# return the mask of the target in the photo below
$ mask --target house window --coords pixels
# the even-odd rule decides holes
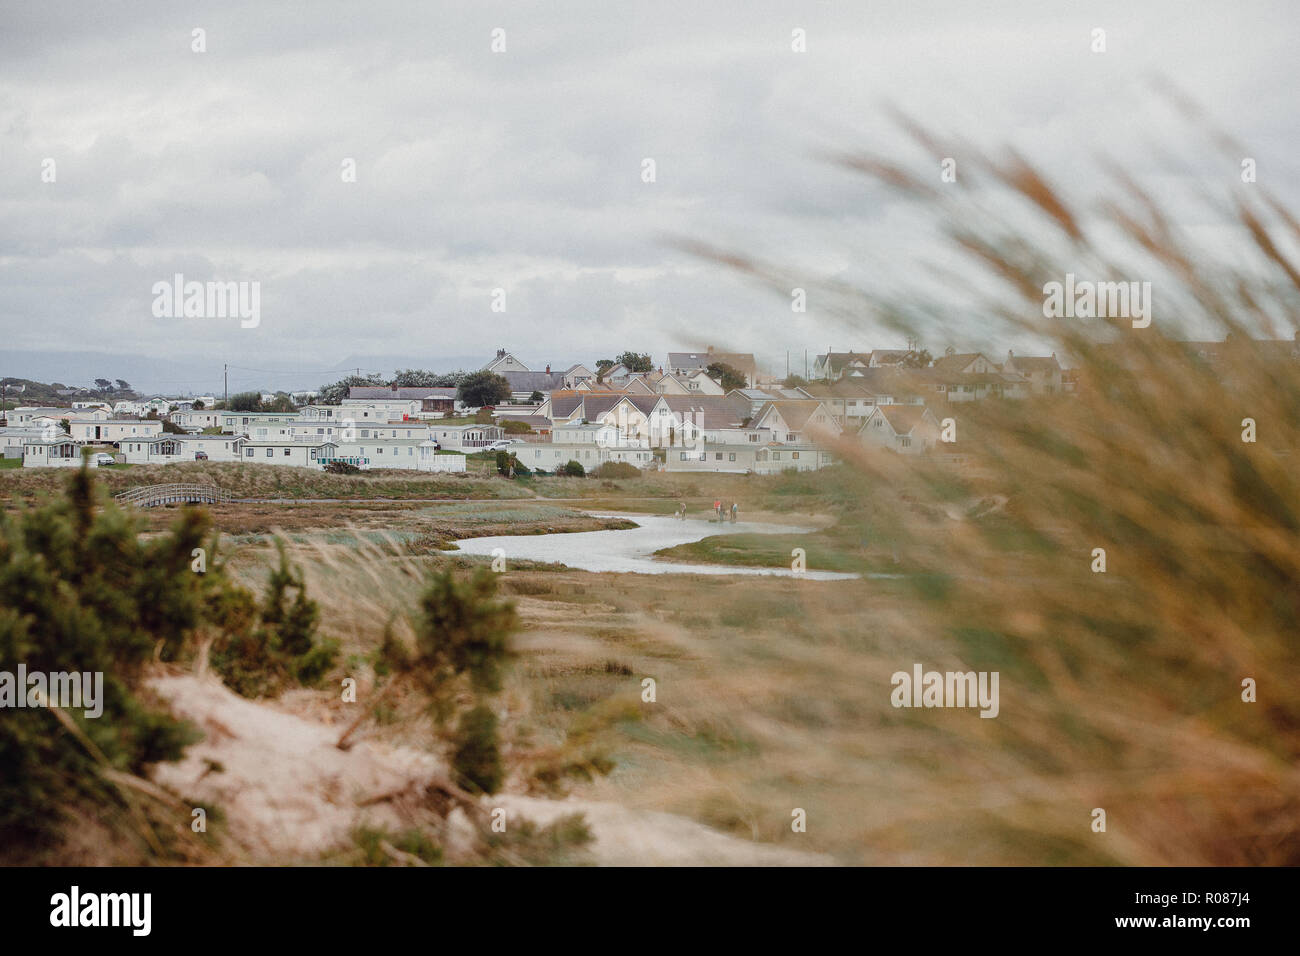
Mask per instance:
[[[792,452],[792,460],[797,460],[801,457],[799,452]]]
[[[269,447],[266,450],[266,457],[272,457],[273,455],[273,449]]]
[[[721,461],[723,456],[721,452],[717,452],[716,454],[715,452],[715,460],[720,461],[720,459]]]
[[[310,449],[310,458],[315,461],[317,457],[317,449]]]
[[[750,434],[748,437],[750,442],[758,442],[758,434]]]
[[[899,439],[901,447],[911,447],[911,438],[904,436]]]
[[[688,452],[680,452],[680,461],[688,461]]]
[[[250,447],[245,449],[245,457],[254,457],[254,449]]]
[[[727,459],[731,462],[735,462],[736,460],[736,453],[729,453],[729,458]]]
[[[286,457],[290,455],[290,448],[286,447],[284,449],[284,456],[287,456]]]

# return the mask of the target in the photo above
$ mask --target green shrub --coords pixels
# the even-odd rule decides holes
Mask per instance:
[[[337,641],[317,642],[315,633],[319,614],[318,604],[307,597],[301,571],[290,566],[283,541],[277,540],[280,562],[268,579],[265,595],[260,605],[247,592],[227,586],[211,588],[210,615],[223,633],[210,651],[210,664],[232,690],[246,697],[274,696],[291,683],[315,684],[330,670],[337,655]]]
[[[604,479],[624,479],[640,477],[641,471],[635,466],[626,462],[609,461],[601,464],[590,472],[592,477]]]
[[[170,531],[142,540],[136,519],[108,501],[97,511],[94,480],[85,466],[68,477],[66,497],[14,515],[0,515],[0,671],[15,676],[19,664],[32,672],[102,673],[102,716],[88,719],[83,708],[62,710],[113,769],[140,774],[150,762],[177,759],[196,733],[138,694],[156,649],[163,659],[176,659],[203,615],[203,576],[191,571],[192,551],[202,546],[208,523],[205,513],[186,507]],[[45,708],[5,708],[0,717],[0,855],[19,854],[54,840],[68,808],[79,804],[91,811],[121,806],[119,792],[101,777],[97,758]],[[28,692],[10,683],[11,693]]]
[[[586,472],[582,464],[575,460],[571,460],[557,470],[557,474],[572,477],[584,477]]]
[[[462,786],[469,790],[490,794],[494,793],[500,788],[504,775],[497,734],[497,718],[489,707],[482,703],[461,715],[457,731],[457,745],[454,752],[453,765]]]

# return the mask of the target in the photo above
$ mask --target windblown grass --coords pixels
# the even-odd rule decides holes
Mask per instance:
[[[1300,623],[1300,356],[1292,339],[1300,309],[1300,222],[1261,186],[1235,184],[1228,198],[1212,202],[1216,223],[1239,228],[1230,257],[1198,248],[1135,182],[1117,170],[1114,196],[1085,208],[1018,156],[999,161],[917,130],[920,144],[965,157],[961,185],[930,185],[902,166],[867,156],[842,156],[844,164],[933,215],[957,253],[1002,287],[997,294],[966,293],[962,351],[984,348],[994,358],[1030,336],[1079,366],[1077,395],[939,406],[957,422],[960,451],[972,460],[965,474],[842,441],[837,451],[857,470],[863,502],[883,487],[915,487],[909,518],[894,530],[901,561],[929,572],[867,655],[843,648],[836,673],[806,699],[836,707],[851,673],[871,692],[860,730],[880,762],[876,779],[864,781],[861,841],[904,858],[941,862],[1109,862],[1133,864],[1293,864],[1300,861],[1300,709],[1297,628]],[[937,670],[1000,670],[1002,709],[996,720],[979,720],[971,710],[888,710],[889,673],[918,663]],[[1133,328],[1129,319],[1044,320],[1043,285],[1068,273],[1096,281],[1149,280],[1155,291],[1155,318],[1150,328]],[[853,328],[865,315],[940,348],[953,327],[925,290],[932,276],[917,272],[912,290],[897,294],[828,285],[823,296]],[[978,517],[952,513],[952,486],[1006,497],[1006,506]],[[782,270],[713,250],[704,253],[788,290]],[[1229,340],[1206,355],[1182,341],[1193,336]],[[1108,832],[1091,831],[1093,808],[1107,810]],[[825,760],[821,773],[851,773],[848,761]],[[1092,571],[1094,548],[1106,549],[1106,573]],[[1246,418],[1256,422],[1258,441],[1242,441]],[[1257,682],[1258,702],[1242,700],[1247,679]],[[817,670],[809,660],[806,674],[788,667],[792,686]],[[831,757],[831,737],[811,753]]]

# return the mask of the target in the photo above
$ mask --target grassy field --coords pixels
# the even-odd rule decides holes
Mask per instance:
[[[137,466],[126,470],[119,466],[95,470],[96,478],[112,495],[136,486],[167,483],[194,483],[215,484],[238,498],[383,498],[396,499],[531,498],[533,494],[527,487],[480,473],[442,474],[389,470],[376,470],[353,476],[328,474],[314,469],[234,463],[195,462],[180,464]],[[56,492],[62,485],[61,470],[41,468],[6,472],[0,479],[0,501],[14,503]]]

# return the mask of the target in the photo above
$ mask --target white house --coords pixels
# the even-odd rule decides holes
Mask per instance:
[[[614,425],[603,423],[569,423],[554,426],[552,433],[553,443],[568,445],[594,445],[604,447],[615,445],[618,441],[618,430]]]
[[[595,373],[584,365],[580,364],[576,364],[571,366],[562,373],[564,388],[569,389],[575,388],[580,384],[586,382],[594,381],[595,377]]]
[[[485,365],[482,370],[500,374],[506,372],[527,372],[531,370],[505,349],[498,349],[495,358]]]
[[[840,430],[822,401],[814,400],[784,400],[765,404],[751,424],[751,428],[769,430],[775,441],[787,443],[812,445],[835,437]]]
[[[690,393],[705,395],[723,395],[725,391],[721,384],[710,377],[703,368],[684,376],[685,385]],[[679,380],[683,377],[678,375]]]
[[[858,436],[864,443],[891,449],[903,454],[916,454],[936,446],[940,437],[940,421],[927,407],[914,405],[878,406],[873,408],[858,430]]]

